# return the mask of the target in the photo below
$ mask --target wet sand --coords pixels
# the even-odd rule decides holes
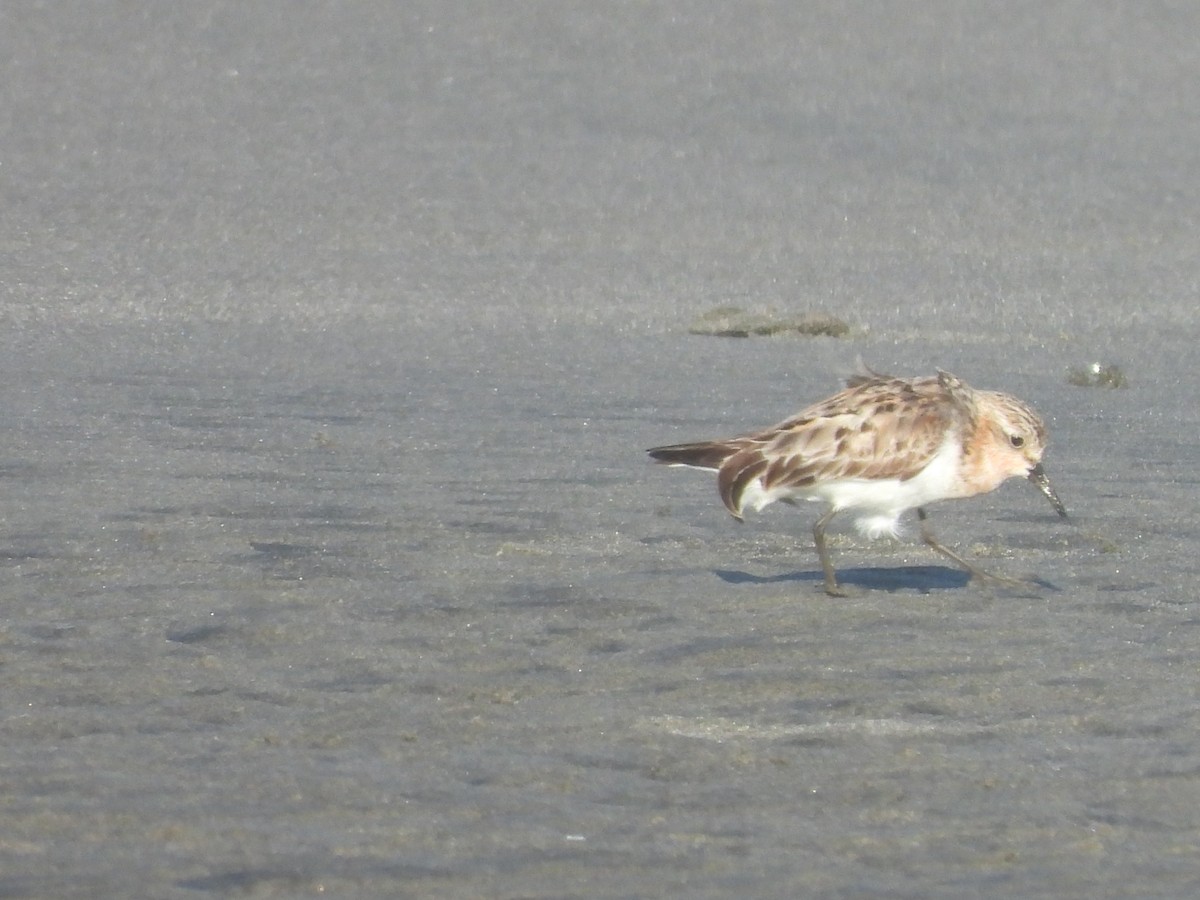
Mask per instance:
[[[5,224],[0,230],[0,428],[4,827],[0,831],[2,897],[406,896],[419,897],[1190,897],[1200,882],[1197,597],[1196,220],[1200,212],[1197,13],[1060,6],[996,18],[981,5],[791,7],[361,4],[252,11],[204,5],[152,11],[116,3],[5,14]],[[764,426],[831,392],[860,357],[876,369],[914,375],[940,368],[1032,402],[1051,428],[1046,468],[1073,518],[1064,524],[1027,483],[931,509],[936,533],[987,568],[1042,580],[1027,592],[975,584],[916,541],[868,543],[843,528],[831,544],[849,599],[824,596],[806,508],[773,507],[739,525],[723,511],[710,476],[652,466],[645,447]],[[729,305],[777,318],[827,312],[852,326],[847,337],[716,337],[688,331],[704,314]],[[1069,368],[1118,364],[1126,387],[1072,385]]]

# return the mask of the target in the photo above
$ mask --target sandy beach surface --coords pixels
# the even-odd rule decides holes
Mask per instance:
[[[1200,889],[1200,476],[1200,243],[1200,9],[1183,4],[789,3],[99,3],[13,4],[0,13],[0,585],[0,897],[959,898],[1194,897]],[[930,509],[940,538],[989,569],[1038,580],[1027,590],[980,585],[914,540],[869,543],[842,526],[831,546],[850,597],[827,598],[810,540],[814,509],[774,506],[738,525],[721,507],[711,475],[652,466],[645,447],[763,427],[832,392],[859,361],[898,375],[944,370],[1031,401],[1050,426],[1046,469],[1073,518],[1064,523],[1028,483]],[[845,336],[695,334],[720,311],[778,323],[821,312],[849,326]]]

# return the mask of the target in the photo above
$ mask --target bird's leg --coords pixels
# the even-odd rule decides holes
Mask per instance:
[[[825,591],[829,596],[842,597],[846,596],[846,592],[838,585],[834,568],[826,547],[824,529],[837,510],[831,508],[818,518],[813,529],[814,542],[823,571],[825,580]]]
[[[1011,586],[1028,586],[1029,582],[1023,580],[992,574],[977,567],[960,555],[940,543],[932,533],[927,522],[927,512],[922,508],[918,507],[917,512],[920,524],[922,540],[934,550],[952,560],[967,572],[971,577]]]

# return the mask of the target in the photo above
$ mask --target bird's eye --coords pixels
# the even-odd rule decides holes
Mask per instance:
[[[1025,438],[1015,434],[1010,436],[1010,442],[1012,447],[1018,449],[1024,446],[1025,442]]]

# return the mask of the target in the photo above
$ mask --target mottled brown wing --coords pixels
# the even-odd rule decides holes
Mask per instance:
[[[724,505],[735,518],[742,520],[742,497],[747,486],[755,479],[762,475],[769,465],[757,443],[753,443],[728,458],[718,471],[718,489]]]
[[[785,487],[804,488],[819,482],[840,478],[885,479],[898,478],[907,481],[925,468],[945,439],[946,431],[965,415],[965,408],[948,394],[938,378],[903,379],[880,376],[854,379],[849,388],[771,428],[752,436],[746,447],[727,459],[718,476],[723,501],[734,515],[740,516],[742,494],[750,483],[759,478],[764,489]]]

